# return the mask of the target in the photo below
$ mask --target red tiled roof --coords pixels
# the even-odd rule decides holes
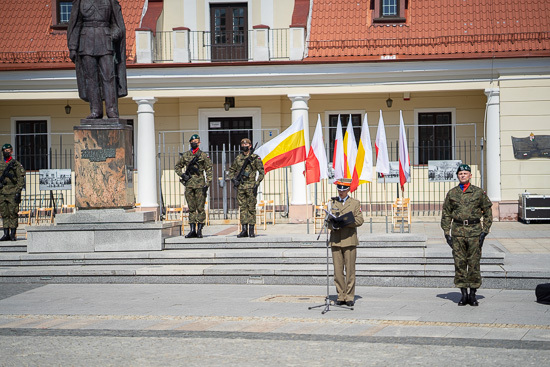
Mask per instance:
[[[8,65],[19,64],[69,63],[66,35],[66,31],[52,29],[52,0],[0,0],[0,14],[1,18],[0,27],[0,67]],[[126,28],[127,48],[127,63],[132,63],[135,58],[135,29],[139,26],[144,0],[118,0],[121,5]]]
[[[310,38],[308,53],[308,58],[379,58],[384,55],[394,55],[398,58],[425,57],[484,57],[518,55],[550,55],[550,8],[548,0],[527,0],[521,1],[497,0],[408,0],[408,7],[405,11],[406,23],[387,24],[373,23],[374,10],[371,9],[371,1],[363,0],[315,0],[313,3]]]

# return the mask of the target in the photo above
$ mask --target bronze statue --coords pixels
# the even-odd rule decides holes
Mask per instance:
[[[105,110],[108,118],[119,118],[118,99],[127,95],[126,71],[126,49],[125,28],[120,5],[118,0],[73,0],[73,5],[67,31],[67,38],[70,59],[75,63],[77,82],[80,98],[90,103],[91,114],[86,119],[101,119],[103,115],[103,99],[105,103]]]

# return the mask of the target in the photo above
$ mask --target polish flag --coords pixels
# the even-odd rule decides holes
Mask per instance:
[[[373,176],[373,170],[372,149],[371,140],[367,118],[367,114],[365,114],[364,119],[361,130],[361,135],[359,143],[357,156],[356,163],[356,168],[359,178],[359,185],[368,182],[372,182]]]
[[[386,139],[384,123],[382,115],[382,111],[380,109],[380,115],[377,134],[375,142],[376,155],[377,159],[376,170],[383,176],[389,174],[390,171],[389,164],[388,152]]]
[[[399,174],[401,189],[404,190],[404,184],[410,180],[410,163],[408,151],[407,142],[403,119],[402,115],[402,111],[400,111],[400,118],[399,141]]]
[[[351,178],[352,180],[350,191],[351,192],[355,191],[359,184],[359,177],[356,169],[357,147],[354,131],[353,132],[352,118],[350,114],[344,138],[345,158],[346,163],[345,172],[345,178]]]
[[[322,179],[328,178],[328,173],[327,160],[322,131],[322,127],[320,115],[319,114],[316,128],[305,164],[305,168],[307,172],[306,179],[306,184],[309,184],[318,182]]]
[[[334,175],[334,179],[337,180],[345,177],[345,166],[344,145],[342,129],[341,121],[338,115],[337,129],[336,133],[336,137],[334,145],[333,163]]]

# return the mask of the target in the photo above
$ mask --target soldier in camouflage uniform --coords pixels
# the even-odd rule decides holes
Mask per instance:
[[[242,227],[241,231],[236,237],[255,237],[254,227],[256,222],[256,216],[257,190],[265,175],[263,163],[260,157],[250,151],[252,145],[249,139],[245,138],[241,140],[241,147],[242,153],[237,156],[230,169],[230,177],[234,184],[246,160],[249,159],[249,162],[243,172],[241,182],[238,186],[237,199],[240,210],[240,220]]]
[[[183,154],[175,167],[175,173],[183,179],[179,180],[185,185],[185,196],[189,209],[189,214],[190,232],[184,237],[189,238],[203,238],[202,231],[206,219],[205,206],[205,202],[208,189],[212,181],[212,162],[208,155],[199,149],[200,143],[200,138],[197,134],[193,134],[189,140],[191,149]]]
[[[443,205],[441,224],[447,243],[452,249],[455,266],[455,286],[461,289],[462,297],[457,305],[462,306],[468,304],[477,307],[476,291],[481,285],[480,263],[482,246],[485,238],[488,234],[492,223],[492,203],[486,194],[482,189],[470,184],[471,175],[471,169],[468,165],[464,164],[459,166],[457,173],[459,184],[448,192]],[[466,292],[469,286],[471,293]]]
[[[3,144],[2,149],[3,157],[0,161],[0,174],[3,178],[0,182],[0,213],[3,219],[3,230],[4,234],[0,241],[16,241],[16,230],[18,226],[18,217],[19,205],[21,201],[21,192],[25,185],[25,170],[21,163],[11,157],[14,148],[9,144]]]

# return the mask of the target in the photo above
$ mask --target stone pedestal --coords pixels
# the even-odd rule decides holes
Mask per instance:
[[[130,208],[134,207],[134,191],[132,177],[133,164],[132,149],[133,127],[126,124],[126,120],[112,118],[100,120],[81,120],[81,125],[74,127],[75,161],[74,167],[75,175],[75,203],[77,208],[85,209]]]
[[[161,251],[164,247],[164,238],[181,235],[181,224],[176,222],[155,222],[155,212],[144,212],[126,211],[122,209],[106,209],[104,210],[85,210],[69,214],[56,214],[56,225],[46,226],[28,226],[27,253],[85,252],[112,252],[135,251]]]

